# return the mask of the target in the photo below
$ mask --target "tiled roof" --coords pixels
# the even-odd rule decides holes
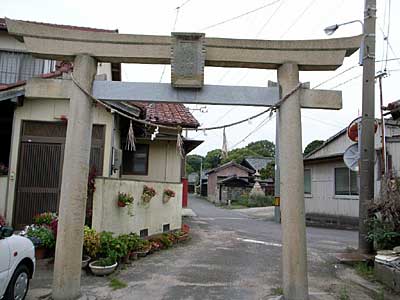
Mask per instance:
[[[264,168],[270,163],[274,161],[274,158],[272,157],[245,157],[242,163],[244,165],[254,170],[255,171],[259,171]]]
[[[137,102],[126,102],[130,104],[130,105],[140,107],[143,111],[145,116],[145,120],[151,122],[162,125],[174,126],[178,126],[189,128],[196,128],[200,125],[198,122],[190,112],[183,104],[177,103],[159,103]]]
[[[51,26],[59,28],[75,30],[87,31],[98,32],[105,32],[116,33],[119,31],[116,29],[112,30],[95,28],[86,27],[76,26],[67,25],[57,24],[46,23],[42,22],[26,21],[27,22],[36,24],[43,25]],[[5,18],[0,18],[0,30],[6,30],[7,28]]]
[[[246,167],[235,162],[235,161],[231,161],[222,165],[210,170],[206,173],[207,175],[214,172],[217,172],[226,168],[231,167],[236,167],[243,170],[249,172],[247,173],[253,174],[254,172],[253,170]]]

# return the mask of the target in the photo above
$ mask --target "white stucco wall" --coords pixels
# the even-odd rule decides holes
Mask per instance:
[[[98,231],[110,231],[117,234],[135,232],[139,234],[140,230],[144,229],[148,229],[149,235],[160,233],[163,231],[163,224],[170,224],[170,230],[181,229],[182,191],[182,184],[168,183],[156,183],[131,180],[119,180],[107,178],[96,178],[96,190],[94,194],[92,227]],[[135,200],[133,208],[134,216],[129,216],[127,212],[128,208],[120,208],[117,204],[117,196],[119,191],[132,194]],[[144,185],[152,186],[158,194],[150,201],[148,207],[143,205],[140,200]],[[162,195],[165,188],[173,189],[177,195],[165,204],[162,201]]]
[[[0,176],[0,215],[5,215],[6,201],[7,182],[8,178],[7,176]]]
[[[127,179],[131,179],[149,181],[164,182],[181,183],[181,165],[182,161],[176,149],[176,141],[172,140],[173,141],[160,140],[155,140],[153,141],[137,140],[137,143],[149,143],[149,156],[148,175],[121,175],[122,178]]]
[[[103,74],[107,75],[106,76],[106,79],[110,81],[111,80],[112,80],[111,63],[98,63],[97,72],[98,75]]]
[[[16,108],[14,115],[13,125],[12,146],[9,170],[9,186],[7,198],[7,218],[10,222],[13,214],[13,210],[15,194],[15,189],[17,173],[21,126],[23,120],[51,121],[55,121],[62,115],[68,116],[69,106],[69,100],[55,100],[39,99],[37,100],[25,99],[23,105]],[[103,176],[108,176],[109,172],[109,163],[111,147],[112,115],[99,105],[94,108],[93,121],[94,124],[105,125],[105,140],[104,149],[103,172]]]

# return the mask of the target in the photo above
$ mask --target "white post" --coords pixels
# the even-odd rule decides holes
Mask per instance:
[[[71,96],[69,106],[69,115],[65,148],[60,201],[58,230],[54,269],[52,297],[56,300],[76,299],[80,294],[81,266],[83,235],[83,230],[85,215],[87,192],[87,181],[88,177],[91,142],[92,126],[92,100],[76,86],[72,84],[71,89]],[[74,61],[74,70],[73,74],[75,78],[86,90],[91,91],[93,82],[97,67],[97,63],[95,59],[87,55],[77,55]]]
[[[281,215],[282,231],[282,259],[283,291],[285,300],[308,300],[307,260],[305,218],[304,189],[304,173],[302,151],[301,116],[299,92],[296,92],[281,104],[279,111],[279,148],[280,182]],[[298,65],[291,63],[285,63],[278,70],[278,81],[281,88],[281,92],[283,96],[287,94],[299,84],[299,74]]]

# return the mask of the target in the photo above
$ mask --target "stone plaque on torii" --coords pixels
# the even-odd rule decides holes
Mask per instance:
[[[210,38],[198,33],[174,33],[173,37],[167,36],[139,35],[78,31],[7,19],[8,32],[23,40],[29,52],[38,57],[74,61],[74,77],[84,89],[100,100],[120,100],[228,105],[273,106],[283,97],[299,86],[299,71],[311,71],[334,70],[341,66],[345,56],[349,56],[359,48],[361,36],[326,40],[280,41]],[[32,98],[70,99],[70,118],[68,123],[64,161],[61,190],[59,228],[56,250],[53,285],[53,299],[72,299],[80,294],[80,281],[83,228],[92,122],[92,105],[89,97],[70,80],[54,79],[33,79],[27,83],[25,97]],[[280,192],[282,216],[282,266],[284,298],[288,300],[308,299],[307,258],[305,230],[304,183],[301,129],[301,108],[342,109],[341,92],[308,89],[303,87],[280,104],[278,111],[278,130],[280,173]],[[172,85],[163,83],[136,83],[99,81],[93,80],[98,62],[160,64],[173,64]],[[278,87],[251,87],[203,85],[203,66],[269,69],[278,69]]]

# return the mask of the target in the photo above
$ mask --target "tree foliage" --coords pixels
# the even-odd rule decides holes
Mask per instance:
[[[222,152],[221,149],[215,149],[213,150],[208,152],[204,159],[203,164],[204,168],[207,169],[211,169],[215,168],[220,165],[222,156]]]
[[[187,175],[194,172],[199,172],[201,167],[201,161],[205,159],[202,156],[194,154],[195,155],[188,155],[186,158],[186,173]]]
[[[241,163],[244,158],[249,156],[256,157],[273,157],[275,153],[275,145],[271,142],[267,140],[263,140],[255,142],[249,143],[246,147],[234,149],[228,153],[228,158],[223,159],[221,163],[225,163],[233,160],[238,163]]]
[[[323,140],[315,140],[313,141],[307,145],[304,151],[304,155],[306,155],[316,149],[321,146],[324,142]]]
[[[260,170],[260,175],[262,180],[266,180],[266,179],[270,178],[274,179],[275,177],[275,166],[274,162],[269,162],[266,167]]]

